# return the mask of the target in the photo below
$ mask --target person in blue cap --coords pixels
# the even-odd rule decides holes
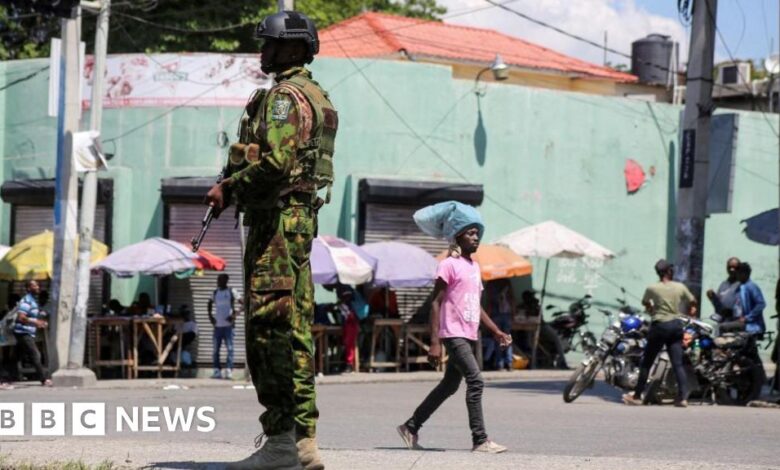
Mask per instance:
[[[430,235],[447,238],[451,244],[450,256],[441,262],[438,268],[433,296],[432,311],[430,318],[431,342],[428,357],[430,364],[437,367],[442,361],[442,345],[447,352],[448,360],[444,376],[440,383],[431,391],[406,422],[396,428],[408,449],[421,449],[418,443],[418,431],[443,402],[455,393],[464,377],[467,385],[466,400],[472,437],[472,452],[485,453],[504,453],[508,448],[491,441],[486,433],[482,409],[482,395],[484,383],[475,354],[475,349],[480,322],[489,330],[501,347],[506,348],[511,344],[511,336],[501,331],[482,308],[480,302],[482,287],[480,266],[471,256],[477,251],[484,228],[481,217],[474,207],[455,202],[446,202],[422,209],[415,214],[415,221],[421,229]]]

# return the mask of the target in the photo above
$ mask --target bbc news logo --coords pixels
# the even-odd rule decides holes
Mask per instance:
[[[214,407],[165,407],[151,406],[135,407],[117,407],[114,411],[116,432],[190,432],[194,431],[205,433],[213,431],[216,426]],[[0,436],[25,436],[27,430],[31,436],[64,436],[66,432],[66,421],[68,417],[65,403],[31,403],[29,407],[29,427],[26,428],[26,403],[0,403]],[[69,408],[69,431],[71,436],[106,436],[107,416],[105,403],[90,402],[88,403],[72,403]]]

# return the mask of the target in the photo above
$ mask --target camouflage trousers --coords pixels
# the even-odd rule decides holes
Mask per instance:
[[[304,205],[248,214],[244,224],[250,227],[244,260],[246,277],[246,339],[247,361],[259,403],[267,409],[259,418],[266,435],[275,435],[288,431],[294,427],[299,437],[315,437],[317,421],[319,414],[316,404],[314,359],[314,347],[311,334],[314,305],[314,294],[309,257],[316,230],[316,214],[313,208]]]

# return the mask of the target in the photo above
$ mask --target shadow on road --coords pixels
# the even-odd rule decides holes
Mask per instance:
[[[487,387],[503,389],[529,393],[558,395],[562,398],[562,393],[567,381],[561,380],[543,380],[541,381],[522,381],[500,382],[490,382],[486,384]],[[583,392],[582,397],[593,396],[609,402],[621,402],[621,396],[624,392],[601,381],[597,380],[592,388],[587,389]]]
[[[181,461],[179,462],[160,462],[152,463],[142,469],[146,470],[155,470],[159,469],[172,470],[222,470],[227,466],[229,462],[207,462]]]
[[[373,448],[376,450],[389,450],[406,451],[410,451],[407,447],[393,446],[378,446]],[[448,450],[444,448],[432,448],[424,447],[424,448],[411,451],[413,452],[445,452]]]

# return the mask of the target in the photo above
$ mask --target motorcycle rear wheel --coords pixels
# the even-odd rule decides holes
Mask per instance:
[[[563,390],[563,399],[565,403],[570,403],[577,399],[582,393],[593,381],[601,365],[601,361],[594,358],[587,365],[581,364],[577,367]]]
[[[760,397],[765,379],[765,372],[762,366],[749,361],[741,365],[741,372],[736,376],[736,380],[716,390],[716,399],[717,403],[722,405],[745,406],[747,403]]]

